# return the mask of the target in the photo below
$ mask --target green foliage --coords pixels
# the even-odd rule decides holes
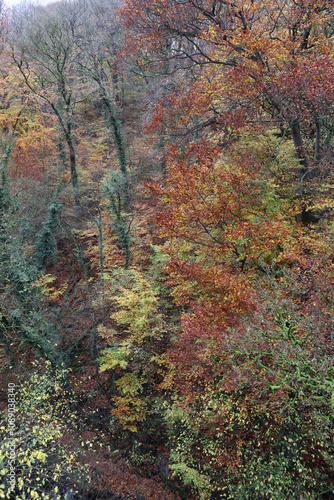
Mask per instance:
[[[202,474],[195,468],[189,466],[181,460],[177,463],[170,466],[170,468],[177,477],[181,479],[183,484],[187,486],[189,485],[194,491],[198,491],[200,500],[206,500],[210,499],[212,489],[210,483],[209,477],[204,474]]]
[[[311,491],[316,481],[312,478],[313,474],[313,470],[307,470],[301,462],[297,459],[293,470],[284,452],[275,455],[265,456],[257,456],[255,453],[245,461],[239,474],[235,477],[231,476],[231,483],[229,484],[230,500],[251,500],[255,499],[272,500],[285,500],[289,498],[299,500],[315,499],[317,495]],[[287,443],[288,448],[291,443]]]
[[[312,347],[314,351],[313,355],[313,359],[310,359],[310,342],[312,342],[312,332],[306,332],[300,333],[298,327],[287,312],[281,309],[277,313],[276,321],[278,328],[278,332],[267,334],[265,331],[264,336],[270,335],[272,342],[280,343],[281,349],[275,359],[275,363],[279,368],[279,372],[276,384],[271,387],[274,392],[284,387],[292,391],[293,396],[296,401],[300,400],[310,405],[314,408],[320,407],[323,404],[327,404],[334,390],[334,380],[333,375],[334,369],[331,363],[331,359],[322,353],[322,348],[315,343]],[[271,372],[271,369],[260,363],[260,366],[266,371]]]
[[[317,499],[333,485],[330,472],[333,468],[333,410],[332,405],[333,383],[333,369],[331,357],[323,350],[324,338],[314,338],[312,329],[305,327],[295,306],[286,300],[281,303],[271,299],[267,293],[265,317],[259,314],[238,333],[230,328],[227,339],[222,340],[224,348],[210,357],[203,356],[204,367],[209,367],[207,375],[203,375],[197,367],[189,367],[185,378],[183,396],[173,394],[172,405],[164,412],[171,448],[171,471],[203,498],[209,498],[213,492],[223,498],[238,499],[284,500],[288,498],[303,499]],[[266,330],[262,327],[268,320],[268,311],[273,317]],[[201,349],[202,342],[198,340],[194,349]],[[191,377],[196,381],[193,385],[187,384]]]
[[[39,268],[45,268],[46,264],[53,263],[55,266],[56,260],[56,251],[57,247],[55,237],[55,230],[59,225],[58,214],[62,211],[62,206],[57,199],[59,194],[58,189],[55,198],[48,208],[48,216],[42,228],[37,235],[37,240],[35,245],[36,253],[36,257],[38,264]]]

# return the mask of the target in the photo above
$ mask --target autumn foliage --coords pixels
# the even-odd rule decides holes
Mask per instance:
[[[3,132],[0,195],[0,367],[5,381],[19,381],[25,389],[39,376],[45,385],[34,392],[31,405],[25,392],[20,406],[27,439],[20,444],[20,469],[28,474],[30,491],[44,499],[71,491],[94,498],[153,498],[269,500],[333,499],[334,456],[333,441],[334,384],[333,373],[333,306],[334,302],[333,205],[334,6],[331,1],[309,0],[290,1],[134,0],[112,3],[76,1],[30,11],[8,24],[8,42],[3,53],[0,123]],[[5,465],[8,443],[2,420],[0,458]],[[31,465],[54,472],[44,484]],[[21,481],[15,491],[16,498],[30,493]],[[44,420],[48,426],[44,441],[40,437]],[[60,458],[65,463],[60,473],[55,465]]]
[[[173,435],[172,470],[206,497],[213,491],[227,498],[313,498],[317,472],[331,466],[331,432],[325,423],[322,441],[316,431],[319,419],[330,419],[332,391],[331,307],[325,298],[332,288],[333,276],[331,251],[332,203],[328,194],[332,191],[331,148],[328,132],[332,118],[333,62],[331,7],[327,2],[176,2],[127,1],[123,11],[126,26],[139,45],[138,60],[143,72],[162,69],[173,83],[156,105],[152,124],[148,130],[164,136],[165,175],[161,181],[149,186],[150,191],[160,198],[160,208],[155,219],[165,250],[170,257],[166,270],[176,303],[183,308],[182,329],[169,352],[178,369],[176,380],[178,392],[170,411],[171,420],[179,423],[179,435]],[[316,353],[327,352],[322,362]],[[322,492],[329,486],[324,480]],[[326,290],[318,288],[322,281]]]

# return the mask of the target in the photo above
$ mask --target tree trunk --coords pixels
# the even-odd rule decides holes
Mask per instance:
[[[295,148],[299,159],[302,166],[299,173],[301,179],[307,180],[308,175],[309,171],[309,162],[306,154],[304,145],[300,130],[299,122],[296,120],[294,120],[291,126],[292,135]]]
[[[315,163],[317,163],[321,160],[320,149],[321,131],[320,122],[318,119],[316,122],[316,135],[315,148],[315,152],[314,159]]]
[[[80,217],[81,208],[79,188],[76,161],[75,149],[72,135],[70,126],[68,126],[68,130],[66,132],[66,141],[68,146],[70,159],[70,168],[72,185],[74,194],[76,211],[77,216]]]
[[[127,165],[126,154],[123,135],[122,130],[121,123],[117,116],[116,109],[114,104],[109,98],[104,87],[99,82],[101,100],[104,107],[107,124],[111,128],[115,138],[115,141],[118,152],[118,156],[121,170],[127,183]],[[129,197],[128,186],[126,183],[125,196],[125,203],[127,209],[129,205]]]

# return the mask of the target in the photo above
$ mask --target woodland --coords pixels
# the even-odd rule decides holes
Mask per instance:
[[[334,0],[60,0],[44,7],[28,3],[1,9],[0,49],[0,499],[183,500],[334,500],[334,313],[334,143]],[[8,430],[8,388],[15,384],[15,432],[12,438]],[[9,482],[9,456],[15,447],[15,485]]]

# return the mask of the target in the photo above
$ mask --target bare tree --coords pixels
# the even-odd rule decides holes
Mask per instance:
[[[83,3],[64,0],[46,8],[31,5],[14,10],[12,17],[11,43],[12,57],[28,88],[43,101],[47,103],[57,117],[61,132],[67,145],[72,184],[76,207],[79,212],[80,206],[80,199],[75,146],[75,139],[73,131],[75,122],[74,110],[77,104],[89,95],[90,90],[84,75],[77,72],[77,63],[82,55],[75,40],[79,38],[86,15],[86,7]]]

